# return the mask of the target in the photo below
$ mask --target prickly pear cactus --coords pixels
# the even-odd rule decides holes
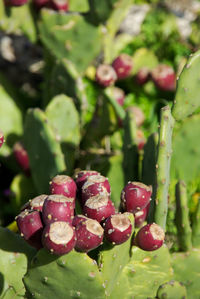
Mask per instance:
[[[172,280],[160,286],[157,292],[157,298],[160,299],[165,299],[163,298],[170,299],[176,298],[179,299],[186,299],[187,297],[187,295],[186,288],[181,284],[177,281]]]

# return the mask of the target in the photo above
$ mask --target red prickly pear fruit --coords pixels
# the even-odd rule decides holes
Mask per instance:
[[[165,91],[174,91],[176,86],[176,75],[172,67],[169,66],[164,64],[161,64],[156,67],[156,68],[152,70],[151,75],[152,79],[154,83],[160,90]]]
[[[8,6],[21,6],[27,3],[29,1],[27,0],[4,0],[5,5]]]
[[[78,190],[80,190],[85,182],[86,182],[87,178],[92,175],[98,175],[99,173],[100,172],[89,170],[83,170],[79,171],[76,175],[75,180],[77,187]]]
[[[0,129],[0,148],[1,148],[5,140],[4,139],[4,135],[2,131]]]
[[[113,87],[113,96],[114,98],[120,106],[123,106],[125,99],[125,95],[124,91],[120,88],[116,87]]]
[[[140,182],[128,182],[128,183],[124,188],[121,193],[121,200],[123,209],[128,212],[135,213],[139,211],[144,209],[148,204],[150,202],[152,191],[151,187],[148,186]]]
[[[36,197],[29,201],[29,206],[31,210],[36,210],[42,212],[43,206],[45,199],[49,196],[45,194],[41,194],[43,195],[40,195]]]
[[[42,9],[40,8],[45,7],[49,6],[49,0],[33,0],[33,2],[34,6],[38,9]]]
[[[98,247],[102,243],[103,239],[104,231],[100,224],[95,220],[91,219],[87,219],[86,221],[83,221],[79,223],[80,224],[76,226],[76,235],[77,239],[75,247],[76,250],[82,252],[88,252]]]
[[[145,116],[143,112],[139,107],[135,106],[130,106],[125,110],[129,111],[130,111],[130,112],[133,116],[135,120],[136,125],[137,127],[141,126],[144,122],[145,118]]]
[[[57,221],[47,225],[44,229],[42,236],[42,243],[44,247],[52,253],[56,255],[63,255],[68,253],[75,247],[76,239],[75,229],[68,223],[63,221]]]
[[[118,214],[112,215],[106,219],[106,220],[104,224],[104,233],[107,240],[108,241],[115,245],[121,244],[128,240],[130,238],[132,231],[132,225],[130,220],[127,214],[125,213],[123,214]]]
[[[101,195],[97,195],[90,198],[86,201],[84,206],[83,209],[84,215],[88,217],[96,220],[99,222],[103,221],[104,220],[113,214],[115,214],[115,209],[114,205],[106,193],[102,193]]]
[[[139,151],[141,151],[144,147],[144,146],[146,143],[146,139],[142,130],[138,129],[136,132],[136,143]]]
[[[42,211],[42,215],[43,221],[46,225],[53,222],[58,221],[62,221],[72,223],[72,219],[74,215],[74,199],[72,198],[68,198],[62,195],[55,194],[47,197],[44,202]]]
[[[117,79],[117,76],[115,71],[112,66],[104,64],[97,66],[96,75],[96,79],[97,83],[103,87],[106,87],[114,84]]]
[[[74,216],[74,217],[72,221],[72,226],[77,227],[75,226],[79,225],[80,222],[85,221],[88,219],[89,219],[89,218],[83,215],[78,215]]]
[[[133,62],[132,57],[127,54],[123,53],[122,53],[113,61],[112,65],[117,75],[117,78],[120,79],[124,79],[130,76],[133,66]]]
[[[65,196],[66,197],[75,199],[77,187],[75,182],[71,177],[64,175],[58,175],[54,177],[50,183],[50,190],[51,194],[60,194]]]
[[[154,223],[150,224],[148,224],[144,226],[138,231],[134,240],[134,245],[138,246],[141,249],[147,251],[153,251],[158,249],[162,246],[164,242],[165,234],[162,228],[158,225]]]
[[[39,250],[42,246],[41,239],[43,228],[43,226],[40,215],[40,212],[36,211],[23,210],[16,218],[16,220],[19,231],[21,235],[29,244]]]
[[[24,172],[28,175],[30,175],[30,171],[29,160],[28,154],[21,142],[16,142],[14,145],[13,149],[13,153],[16,160],[18,164]]]
[[[110,186],[109,182],[107,178],[103,176],[98,174],[99,175],[93,175],[88,177],[86,181],[82,187],[81,197],[83,205],[86,201],[86,200],[92,197],[103,193],[104,194],[108,194],[109,197],[110,195]]]
[[[52,10],[67,12],[69,9],[69,0],[50,0],[49,4],[50,8],[54,9]]]
[[[140,69],[136,75],[135,80],[136,78],[136,83],[139,85],[143,85],[147,82],[149,81],[150,77],[150,70],[146,67],[144,67]]]
[[[139,211],[134,214],[135,226],[136,227],[141,227],[141,226],[145,220],[147,216],[147,207],[143,208],[145,209]]]

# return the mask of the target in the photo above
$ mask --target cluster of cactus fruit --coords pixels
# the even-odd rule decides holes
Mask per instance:
[[[162,63],[152,67],[146,66],[123,51],[123,47],[117,52],[113,42],[113,53],[109,52],[109,42],[118,30],[118,19],[122,20],[123,11],[130,5],[130,0],[97,0],[79,1],[53,0],[31,0],[30,5],[35,20],[40,16],[40,20],[37,25],[45,50],[49,76],[44,85],[45,95],[41,106],[43,110],[31,107],[26,114],[23,137],[22,130],[6,133],[6,143],[2,132],[0,132],[0,147],[5,143],[5,158],[12,147],[14,157],[23,172],[15,177],[11,185],[11,191],[17,194],[14,204],[16,219],[8,228],[0,227],[0,295],[3,299],[24,298],[48,299],[61,298],[114,299],[118,298],[129,299],[166,298],[170,299],[199,298],[200,216],[199,187],[199,152],[198,140],[200,124],[199,109],[199,84],[200,52],[196,53],[189,58],[176,84],[176,74],[172,67]],[[161,109],[159,129],[157,133],[157,120],[150,136],[143,136],[141,128],[146,120],[144,111],[135,105],[126,107],[127,98],[122,87],[135,82],[142,88],[147,83],[161,91],[172,92],[176,90],[173,107],[171,102]],[[12,6],[21,6],[29,1],[23,0],[5,0],[6,8],[6,15],[2,24],[6,25],[7,12],[12,13]],[[29,36],[33,36],[22,22],[21,30]],[[33,10],[32,4],[41,11],[39,15]],[[9,96],[1,99],[10,105]],[[63,13],[71,9],[76,1],[75,9],[68,13]],[[102,143],[106,150],[101,154],[102,148],[98,148]],[[13,11],[29,7],[29,3]],[[76,172],[76,169],[95,169]],[[94,73],[90,74],[90,67],[92,63]],[[99,53],[104,47],[104,57]],[[62,11],[62,13],[53,12],[49,9]],[[139,51],[143,59],[146,54]],[[109,151],[110,141],[113,148]],[[27,198],[33,198],[26,203]]]
[[[68,254],[74,247],[77,251],[84,252],[88,252],[96,248],[102,244],[104,235],[106,240],[114,245],[118,245],[127,241],[131,236],[134,230],[134,226],[129,219],[129,213],[135,214],[135,225],[140,227],[145,219],[147,206],[150,201],[152,192],[151,188],[139,182],[129,182],[122,191],[121,198],[122,213],[117,212],[110,198],[110,185],[107,178],[94,171],[81,171],[77,173],[76,182],[68,176],[64,175],[58,175],[54,177],[50,183],[50,191],[51,195],[42,194],[29,201],[22,207],[22,211],[16,218],[19,231],[21,235],[29,244],[37,249],[46,248],[52,253],[58,255]],[[143,226],[134,237],[132,243],[143,250],[152,251],[161,247],[164,241],[165,234],[162,228],[154,223]],[[83,214],[74,215],[75,207],[77,200],[82,208]]]

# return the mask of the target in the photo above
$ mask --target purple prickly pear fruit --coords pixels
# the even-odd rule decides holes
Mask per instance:
[[[124,79],[130,76],[133,66],[133,62],[132,57],[127,54],[123,53],[124,54],[120,54],[113,62],[112,65],[117,75],[117,78],[120,79]]]
[[[136,75],[135,80],[136,78],[136,83],[139,85],[143,85],[147,82],[149,81],[150,77],[150,70],[146,67],[144,67],[140,69]]]
[[[80,224],[76,226],[76,236],[77,240],[76,242],[75,249],[78,251],[84,252],[88,252],[98,247],[98,246],[102,244],[104,231],[100,224],[95,220],[91,219],[87,219],[86,221],[83,221],[79,223]]]
[[[120,88],[116,87],[113,87],[113,96],[114,98],[120,106],[123,106],[125,99],[125,95],[124,91]]]
[[[18,164],[24,172],[28,175],[30,174],[30,172],[29,159],[28,154],[21,142],[16,142],[13,148],[13,153],[16,160]]]
[[[109,197],[110,195],[110,186],[109,182],[107,178],[103,176],[98,174],[99,175],[93,175],[88,177],[86,181],[82,187],[81,197],[83,205],[86,201],[86,200],[92,197],[103,193],[104,194],[108,194]]]
[[[125,211],[130,212],[135,214],[137,212],[144,209],[148,204],[150,202],[152,191],[151,187],[148,186],[140,182],[128,182],[128,183],[124,188],[122,191],[121,196],[122,207],[123,207]]]
[[[75,181],[77,186],[77,189],[80,190],[85,182],[86,182],[87,178],[92,175],[98,175],[99,173],[100,172],[89,170],[81,170],[83,171],[79,171],[76,175]]]
[[[31,210],[36,210],[42,212],[43,206],[45,199],[49,196],[45,194],[41,194],[43,195],[40,195],[36,197],[29,201],[29,206]]]
[[[5,140],[4,139],[4,135],[2,131],[0,129],[0,148],[1,148]]]
[[[147,207],[143,208],[145,209],[139,211],[134,214],[135,226],[136,227],[141,227],[141,226],[145,220],[147,215]]]
[[[50,190],[51,194],[61,194],[69,198],[74,198],[75,200],[77,187],[75,182],[71,177],[64,175],[58,175],[54,177],[50,183]]]
[[[47,197],[44,202],[42,212],[42,216],[43,220],[46,225],[53,222],[58,221],[63,221],[71,223],[74,215],[74,198],[68,198],[62,195],[55,194]]]
[[[42,236],[42,243],[44,247],[52,253],[56,255],[61,255],[69,253],[75,246],[76,241],[76,237],[75,230],[69,223],[62,221],[57,221],[47,225],[44,229]]]
[[[97,66],[96,75],[96,79],[97,83],[103,87],[106,87],[114,84],[117,79],[117,76],[115,71],[112,66],[104,64]]]
[[[67,12],[69,9],[69,0],[50,0],[49,3],[50,8],[55,9],[53,10]]]
[[[127,213],[123,213],[125,214],[118,214],[112,215],[106,219],[105,223],[104,224],[104,233],[107,240],[115,245],[121,244],[128,240],[130,238],[132,231],[132,225]]]
[[[74,217],[72,221],[72,226],[76,227],[80,222],[85,221],[88,219],[89,219],[89,218],[83,215],[78,215],[74,216]]]
[[[146,139],[142,130],[138,129],[136,132],[136,143],[139,151],[142,150],[146,142]]]
[[[102,195],[97,195],[90,198],[85,202],[83,209],[84,215],[88,217],[96,220],[99,222],[103,221],[104,220],[113,214],[115,214],[115,208],[113,203],[109,198],[109,196],[105,193],[100,194]]]
[[[8,6],[21,6],[27,3],[29,1],[27,0],[4,0],[5,5]]]
[[[174,91],[176,86],[176,75],[172,67],[169,66],[164,64],[161,64],[156,67],[156,68],[152,70],[151,75],[153,81],[158,88],[163,91]]]
[[[37,211],[23,210],[16,218],[16,220],[19,231],[21,235],[29,244],[37,249],[39,249],[42,247],[41,238],[42,233],[43,229],[43,225],[41,220],[40,213]]]
[[[49,0],[33,0],[33,2],[34,6],[38,9],[42,9],[41,8],[49,5]]]
[[[145,117],[143,112],[139,107],[135,106],[131,106],[127,108],[127,111],[131,111],[130,112],[134,117],[135,122],[137,127],[141,126],[144,123]]]
[[[154,223],[150,224],[148,224],[144,226],[138,231],[134,240],[134,245],[138,246],[141,249],[147,251],[153,251],[158,249],[162,246],[164,242],[165,234],[162,228],[158,225]]]

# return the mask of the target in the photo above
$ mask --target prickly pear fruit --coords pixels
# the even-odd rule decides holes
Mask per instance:
[[[80,222],[88,220],[89,218],[83,215],[75,215],[72,221],[72,226],[77,227]]]
[[[145,220],[147,215],[147,207],[143,208],[145,209],[139,211],[134,214],[135,226],[136,227],[141,227],[141,226]]]
[[[43,229],[43,225],[41,220],[40,213],[37,211],[23,210],[16,218],[16,220],[19,231],[21,235],[29,244],[39,250],[42,246],[41,241],[41,237]]]
[[[18,164],[27,175],[31,173],[30,172],[29,159],[28,154],[21,142],[16,142],[14,145],[13,149],[13,153],[16,160]]]
[[[43,246],[47,249],[52,253],[56,255],[61,255],[69,253],[74,247],[76,242],[76,237],[75,230],[69,223],[62,221],[57,221],[47,225],[44,229],[42,236],[42,240]]]
[[[158,225],[154,223],[150,224],[148,224],[144,226],[138,231],[134,240],[134,244],[140,248],[141,249],[147,251],[153,251],[159,249],[163,244],[165,236],[164,230]]]
[[[131,106],[127,108],[127,111],[131,111],[130,112],[134,117],[135,122],[137,127],[141,126],[144,123],[145,117],[143,112],[139,107],[135,106]]]
[[[51,180],[50,185],[50,190],[51,194],[61,194],[69,198],[75,198],[76,196],[76,191],[77,189],[76,184],[72,178],[66,175],[57,175]]]
[[[76,175],[75,180],[77,187],[78,190],[80,190],[85,182],[86,182],[87,178],[92,175],[98,175],[99,173],[100,172],[89,170],[83,170],[79,171]]]
[[[109,197],[110,195],[110,186],[109,182],[107,178],[101,175],[91,175],[93,176],[89,176],[86,181],[82,187],[82,191],[81,196],[83,205],[86,201],[86,200],[94,196],[98,195],[102,193],[108,194]]]
[[[121,193],[121,200],[123,209],[128,212],[135,213],[143,209],[147,206],[150,201],[152,192],[151,187],[148,186],[140,182],[128,182],[128,183],[124,188]]]
[[[50,8],[55,9],[53,10],[67,12],[69,9],[69,1],[67,0],[50,0],[49,4],[50,6]]]
[[[107,240],[112,243],[117,245],[120,244],[124,243],[126,241],[130,238],[132,231],[132,225],[130,220],[127,214],[125,213],[123,214],[118,214],[112,215],[106,219],[105,223],[104,224],[104,233]]]
[[[125,99],[125,95],[124,91],[120,88],[114,86],[113,89],[113,96],[114,98],[120,106],[123,106]]]
[[[115,71],[112,66],[104,64],[97,66],[96,75],[96,79],[97,83],[103,87],[106,87],[111,85],[114,84],[117,79],[117,76]]]
[[[102,193],[99,195],[97,195],[89,198],[85,203],[83,209],[84,215],[85,215],[90,218],[97,220],[99,222],[103,221],[104,220],[110,216],[110,215],[115,214],[115,210],[113,202],[111,201],[106,193]]]
[[[169,66],[164,64],[161,64],[156,67],[156,68],[152,70],[151,75],[152,79],[155,84],[160,90],[167,91],[173,91],[175,90],[176,82],[176,75],[172,67]]]
[[[74,215],[74,198],[68,198],[62,195],[55,194],[47,197],[44,202],[42,212],[42,216],[43,220],[46,225],[53,222],[58,221],[63,221],[71,223]]]
[[[77,227],[76,225],[76,235],[77,239],[76,244],[75,246],[76,250],[83,252],[87,252],[93,249],[94,249],[100,245],[103,239],[104,230],[103,229],[99,223],[96,220],[90,219],[87,220],[82,222],[81,221]]]
[[[49,0],[33,0],[33,3],[35,7],[39,9],[43,7],[48,6],[49,2]]]
[[[29,1],[27,0],[4,0],[5,5],[8,6],[21,6],[27,3]]]
[[[49,195],[43,194],[41,195],[40,195],[36,197],[29,201],[29,206],[31,210],[36,210],[42,212],[43,205],[45,200],[48,196]]]
[[[117,75],[117,78],[120,79],[124,79],[130,76],[133,66],[133,62],[131,56],[127,55],[129,54],[121,53],[112,63],[112,65]]]
[[[1,148],[4,142],[4,135],[2,131],[0,129],[0,148]]]
[[[143,85],[147,82],[149,81],[150,77],[150,70],[146,67],[144,67],[140,69],[136,75],[135,80],[136,78],[136,83],[139,85]]]

